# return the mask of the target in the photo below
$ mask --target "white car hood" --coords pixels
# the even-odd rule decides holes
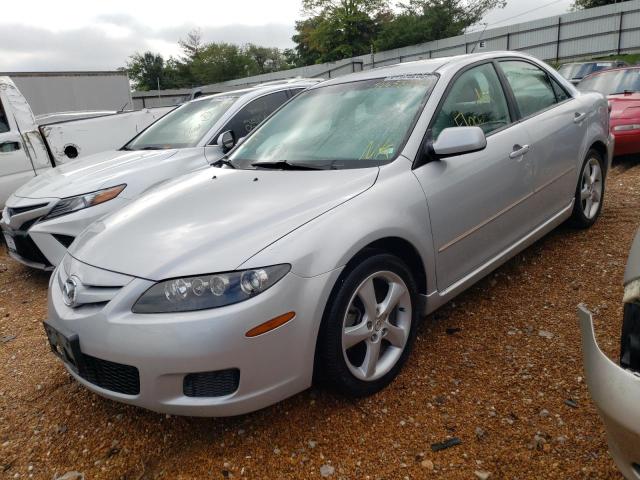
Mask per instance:
[[[72,256],[85,263],[104,269],[153,280],[234,270],[254,254],[305,223],[363,192],[374,184],[378,174],[379,168],[312,171],[292,171],[240,170],[211,168],[168,183],[147,193],[116,212],[92,224],[76,240],[69,251]]]
[[[37,199],[44,198],[62,198],[91,192],[100,189],[126,183],[126,179],[139,174],[142,170],[146,170],[175,155],[178,150],[169,150],[139,151],[110,151],[98,153],[79,160],[61,165],[33,178],[14,193],[16,197]],[[122,196],[127,199],[132,194],[131,189],[125,189]]]

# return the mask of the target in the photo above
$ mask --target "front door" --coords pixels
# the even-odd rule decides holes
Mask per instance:
[[[484,150],[430,162],[414,171],[426,195],[436,256],[437,287],[442,293],[528,233],[528,207],[533,193],[532,170],[527,154],[530,137],[524,126],[515,123],[493,63],[485,63],[468,69],[454,79],[431,124],[434,141],[444,128],[455,126],[480,126],[487,137],[487,145]]]

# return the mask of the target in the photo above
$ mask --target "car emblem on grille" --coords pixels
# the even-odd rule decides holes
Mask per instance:
[[[78,279],[74,276],[70,276],[65,282],[62,289],[63,300],[65,304],[70,307],[76,306],[75,305],[77,298]]]

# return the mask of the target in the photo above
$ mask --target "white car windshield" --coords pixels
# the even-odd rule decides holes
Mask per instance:
[[[395,159],[410,134],[416,119],[437,80],[437,76],[430,74],[397,76],[359,81],[321,87],[304,92],[280,109],[231,154],[230,161],[238,168],[270,168],[298,166],[304,168],[355,168],[381,164]]]
[[[212,97],[190,102],[169,113],[154,123],[125,146],[124,150],[147,150],[194,147],[239,97],[224,96],[222,97]]]

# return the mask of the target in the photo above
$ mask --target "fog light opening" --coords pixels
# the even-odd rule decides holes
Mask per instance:
[[[272,319],[257,326],[253,328],[246,332],[245,337],[255,337],[261,335],[277,328],[283,325],[291,320],[295,317],[295,312],[288,312]]]

